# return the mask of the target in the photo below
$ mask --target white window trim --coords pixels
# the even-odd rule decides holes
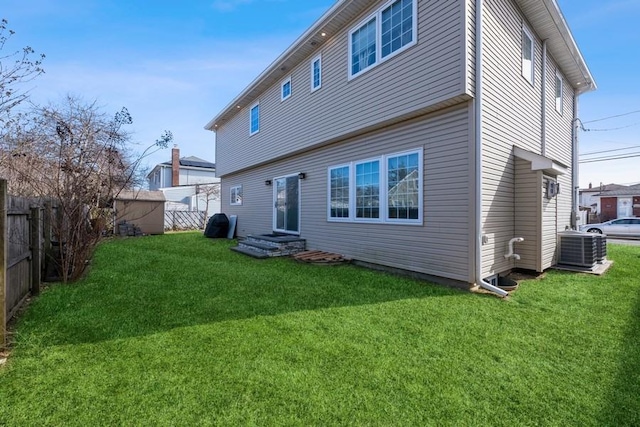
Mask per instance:
[[[241,206],[243,203],[242,185],[238,185],[230,187],[230,205],[233,206]],[[241,194],[240,201],[239,203],[237,200],[238,189],[239,189]],[[234,192],[236,196],[234,199],[234,194]]]
[[[321,88],[322,86],[322,56],[323,55],[319,54],[311,60],[311,67],[310,65],[311,71],[310,75],[311,79],[311,92],[313,92]],[[319,64],[319,85],[316,87],[314,87],[315,80],[314,69],[314,65],[317,61]]]
[[[328,221],[333,222],[352,222],[351,218],[352,214],[352,196],[351,192],[352,182],[352,163],[344,163],[346,164],[334,165],[327,168],[327,215]],[[331,217],[331,170],[338,169],[348,167],[349,183],[349,192],[348,196],[349,200],[349,217]]]
[[[423,147],[389,154],[378,157],[354,161],[342,164],[329,166],[327,172],[327,221],[331,222],[366,223],[408,225],[422,226],[424,222],[424,172]],[[388,213],[388,176],[387,159],[409,154],[418,154],[419,188],[418,206],[419,210],[419,214],[417,219],[401,219],[389,218]],[[356,182],[355,177],[356,165],[376,161],[380,161],[380,191],[379,195],[380,199],[379,207],[380,211],[380,218],[356,218]],[[345,218],[337,218],[331,217],[331,170],[343,167],[349,167],[349,217]]]
[[[423,157],[423,149],[419,148],[390,154],[384,156],[384,221],[388,223],[422,225],[423,223],[424,192]],[[387,189],[388,185],[388,173],[387,166],[389,158],[418,153],[418,167],[419,183],[418,206],[418,219],[411,219],[389,218],[388,215],[388,193]]]
[[[412,28],[413,40],[409,43],[383,58],[382,55],[382,36],[381,32],[382,18],[382,11],[386,9],[397,0],[390,0],[384,4],[376,11],[361,21],[348,32],[348,68],[347,72],[348,76],[348,80],[355,78],[374,68],[378,65],[392,58],[417,44],[418,36],[418,10],[417,6],[418,0],[413,0],[412,4],[413,12]],[[376,19],[376,59],[374,63],[352,75],[352,35],[374,18]]]
[[[261,103],[257,102],[251,106],[249,110],[249,132],[250,136],[252,136],[260,132],[260,111],[259,106],[260,104]],[[252,130],[252,114],[253,110],[257,107],[258,107],[258,124],[256,132]]]
[[[292,83],[291,76],[288,76],[281,84],[281,91],[280,89],[281,97],[281,101],[284,101],[291,97],[292,93]],[[284,93],[284,89],[287,84],[289,84],[289,94],[285,96]]]
[[[379,223],[383,222],[383,218],[382,209],[384,209],[383,198],[385,194],[382,187],[385,185],[384,174],[384,157],[380,156],[356,161],[353,162],[350,170],[350,217],[353,217],[352,222],[365,223]],[[379,200],[379,207],[378,205],[379,214],[379,218],[360,218],[356,217],[357,205],[357,193],[356,170],[358,165],[363,164],[377,162],[379,162],[379,192],[378,196]]]
[[[524,59],[524,53],[522,50],[522,40],[521,43],[521,73],[525,80],[529,82],[533,87],[535,83],[535,65],[536,61],[535,52],[535,39],[532,33],[527,26],[523,22],[521,35],[522,34],[523,38],[525,36],[531,40],[531,50],[532,48],[531,57],[531,63],[530,70],[525,74]]]
[[[555,107],[557,112],[562,116],[564,108],[564,80],[562,74],[556,69],[556,80],[555,82],[556,86],[554,89]],[[558,83],[560,87],[560,97],[557,96],[558,88]]]

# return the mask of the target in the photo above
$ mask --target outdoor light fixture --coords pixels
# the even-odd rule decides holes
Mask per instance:
[[[272,184],[272,180],[268,179],[266,181],[265,179],[265,184],[266,186],[270,186]]]
[[[306,178],[306,174],[302,172],[301,171],[298,175],[298,177],[300,180],[304,180]]]

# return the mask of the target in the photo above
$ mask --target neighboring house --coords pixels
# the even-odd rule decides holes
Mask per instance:
[[[197,184],[204,184],[215,183],[220,181],[216,176],[216,165],[212,163],[194,156],[180,158],[180,151],[176,146],[172,150],[172,160],[156,165],[147,176],[150,191],[163,188],[183,186],[191,186]]]
[[[216,166],[212,163],[194,156],[180,158],[179,148],[175,147],[172,150],[172,160],[156,165],[147,177],[150,190],[158,190],[163,192],[167,201],[165,207],[166,211],[207,211],[209,216],[221,211],[219,194],[220,178],[216,177]],[[211,190],[217,187],[215,196],[211,194]]]
[[[601,212],[600,195],[603,192],[626,188],[624,185],[610,184],[603,185],[602,182],[599,186],[595,187],[590,183],[588,188],[580,189],[579,192],[579,204],[581,211],[587,211],[588,215],[585,219],[584,223],[594,223],[601,222],[600,216]]]
[[[633,216],[640,217],[640,184],[636,185],[619,188],[606,190],[599,193],[599,203],[601,207],[600,218],[602,222],[613,219]]]
[[[504,292],[486,281],[517,268],[543,271],[556,263],[557,232],[575,226],[577,211],[577,153],[574,138],[578,95],[595,89],[595,83],[555,0],[408,0],[386,1],[340,0],[205,126],[216,133],[217,172],[222,178],[223,212],[238,216],[237,234],[243,236],[273,232],[295,234],[305,239],[309,248],[341,253],[362,263],[401,269],[460,284],[478,284],[504,296]],[[511,238],[524,237],[514,248],[520,257],[505,257]]]

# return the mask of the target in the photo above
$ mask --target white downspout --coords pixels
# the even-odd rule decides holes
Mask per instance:
[[[485,289],[497,294],[502,297],[507,297],[509,293],[484,281],[482,277],[482,247],[483,243],[482,226],[482,124],[483,115],[482,110],[483,104],[482,97],[483,93],[482,86],[483,73],[482,64],[482,58],[483,26],[482,22],[483,0],[476,0],[475,21],[476,26],[475,49],[475,98],[474,102],[475,116],[475,132],[476,154],[475,159],[476,163],[475,168],[475,228],[476,238],[475,263],[475,276],[476,284]]]
[[[577,229],[579,191],[579,186],[578,179],[579,181],[578,146],[578,133],[579,129],[578,108],[578,94],[574,93],[573,101],[572,140],[572,184],[573,188],[572,195],[572,208],[570,225],[573,230]]]
[[[541,155],[546,157],[546,127],[547,117],[546,98],[547,76],[547,40],[545,39],[542,43],[542,71],[541,94]]]

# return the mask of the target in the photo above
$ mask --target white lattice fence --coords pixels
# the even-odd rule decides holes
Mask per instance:
[[[171,210],[169,211],[165,211],[164,228],[166,230],[199,230],[204,228],[205,224],[205,211],[185,211]]]

